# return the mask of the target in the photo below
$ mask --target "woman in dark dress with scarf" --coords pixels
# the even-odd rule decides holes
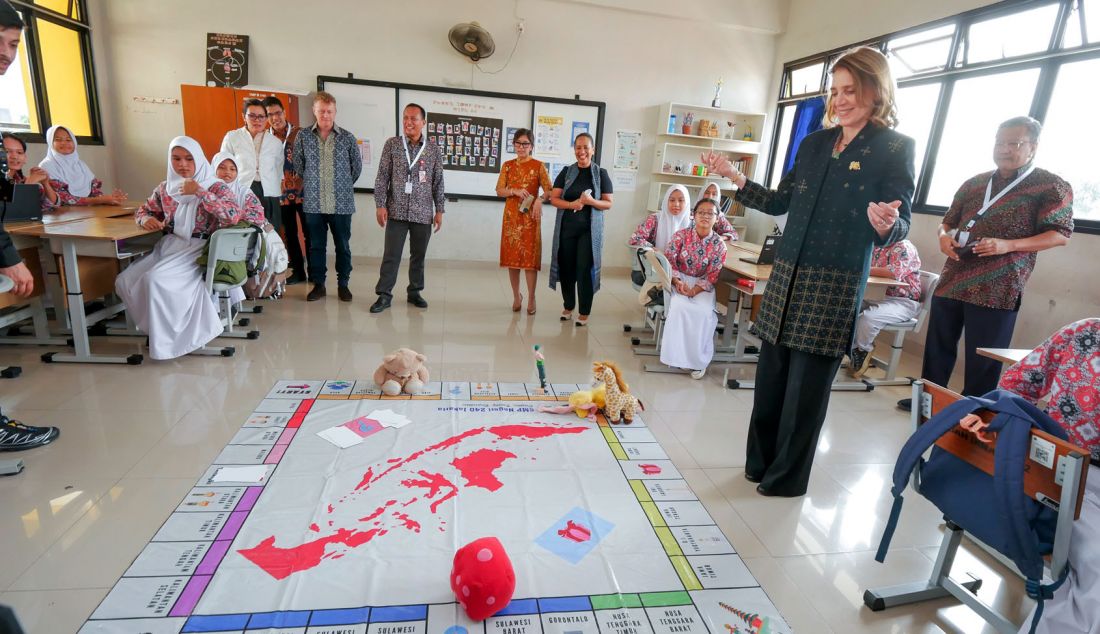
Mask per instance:
[[[793,166],[773,191],[749,180],[720,155],[708,154],[703,157],[709,171],[730,178],[739,189],[734,199],[770,215],[790,214],[753,330],[762,340],[748,437],[745,476],[761,495],[795,497],[806,492],[819,434],[826,414],[832,382],[844,355],[849,351],[868,274],[872,249],[905,239],[910,225],[910,208],[914,187],[914,140],[891,130],[896,125],[895,86],[886,58],[879,51],[864,47],[847,52],[833,65],[825,128],[804,138]]]
[[[559,280],[562,284],[563,308],[560,321],[569,321],[579,299],[579,313],[575,326],[585,326],[590,314],[594,295],[600,287],[604,213],[612,207],[612,183],[607,171],[594,162],[594,139],[587,133],[580,133],[573,142],[577,162],[563,169],[555,179],[550,201],[557,210],[553,243],[549,285],[553,290]]]

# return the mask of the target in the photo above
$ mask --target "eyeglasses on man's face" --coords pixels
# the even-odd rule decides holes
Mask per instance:
[[[995,149],[1005,149],[1018,150],[1025,145],[1029,144],[1031,140],[1021,140],[1019,141],[997,141],[994,145]]]

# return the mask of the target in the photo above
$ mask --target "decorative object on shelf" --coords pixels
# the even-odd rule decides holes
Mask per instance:
[[[747,126],[746,131],[743,137],[743,141],[753,141],[753,132],[751,126]]]
[[[692,135],[692,131],[694,120],[694,114],[691,112],[687,112],[684,117],[684,121],[682,127],[682,134],[687,135]]]
[[[719,137],[718,123],[705,119],[701,119],[699,122],[699,126],[698,135],[702,137],[715,138]]]
[[[671,113],[669,117],[668,127],[667,132],[670,134],[675,134],[677,131],[677,117],[675,113]]]
[[[731,121],[726,121],[727,129],[725,138],[729,140],[735,140],[735,123]]]
[[[721,102],[720,95],[723,83],[722,78],[719,78],[716,86],[714,98],[713,98],[711,103],[711,107],[716,108],[721,108]]]

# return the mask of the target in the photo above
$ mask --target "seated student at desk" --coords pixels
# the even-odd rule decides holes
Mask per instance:
[[[1100,363],[1100,318],[1089,318],[1070,324],[1038,346],[1028,356],[1005,371],[998,384],[999,388],[1014,392],[1033,402],[1047,399],[1045,411],[1066,430],[1069,441],[1090,451],[1092,464],[1087,475],[1080,517],[1073,525],[1069,557],[1070,572],[1066,581],[1045,604],[1044,612],[1035,632],[1097,632],[1100,625],[1100,465]],[[980,432],[987,425],[974,415],[969,415],[960,420],[960,425],[978,434],[979,439],[989,442]],[[1031,616],[1024,621],[1024,633],[1029,629]]]
[[[131,265],[117,277],[115,287],[136,325],[148,335],[150,356],[155,359],[170,359],[187,354],[206,345],[224,330],[216,308],[205,288],[201,270],[196,261],[211,234],[218,229],[240,222],[242,213],[228,186],[216,178],[198,143],[190,137],[180,136],[169,144],[167,180],[158,185],[148,200],[135,212],[136,222],[146,229],[164,229],[165,235],[157,244],[151,254]]]
[[[102,183],[79,157],[76,139],[66,127],[55,125],[47,129],[47,156],[38,166],[46,170],[50,177],[50,185],[59,197],[58,205],[122,205],[127,199],[126,194],[117,188],[111,195],[105,195],[102,190]]]
[[[264,206],[248,184],[238,180],[238,170],[236,156],[229,152],[223,151],[216,154],[210,164],[215,170],[215,176],[220,180],[225,183],[232,193],[232,196],[241,212],[241,219],[266,230],[272,230],[272,225],[266,220]]]
[[[672,270],[673,293],[668,308],[668,313],[661,341],[660,362],[673,367],[691,369],[692,379],[702,379],[713,355],[715,329],[717,325],[714,285],[722,271],[726,255],[726,247],[722,239],[713,229],[718,210],[716,200],[702,199],[696,203],[693,213],[695,225],[676,232],[669,241],[665,253]]]
[[[702,192],[700,198],[703,199],[709,198],[715,200],[718,204],[718,216],[714,226],[714,231],[725,240],[729,242],[739,241],[739,234],[726,217],[721,205],[722,195],[719,185],[715,180],[707,183]]]
[[[653,249],[663,252],[671,236],[681,229],[689,227],[691,223],[691,216],[686,211],[690,206],[690,199],[687,189],[682,185],[673,185],[666,193],[660,211],[655,214],[648,215],[637,227],[628,242],[630,246]]]
[[[891,245],[873,248],[870,275],[891,278],[905,283],[905,286],[889,287],[885,292],[885,299],[878,301],[864,301],[863,311],[858,316],[852,350],[849,355],[851,362],[848,372],[855,378],[860,378],[870,366],[875,339],[884,326],[907,321],[917,316],[921,307],[921,283],[919,274],[921,263],[916,247],[908,240],[902,240]]]
[[[3,147],[8,157],[8,179],[14,184],[38,184],[41,194],[41,208],[43,212],[47,211],[58,205],[59,196],[50,184],[50,175],[46,170],[40,167],[31,167],[29,176],[25,176],[22,169],[26,163],[26,144],[23,139],[12,133],[2,133],[3,139]]]

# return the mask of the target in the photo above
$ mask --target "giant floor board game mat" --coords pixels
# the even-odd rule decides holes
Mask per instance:
[[[791,632],[785,622],[644,423],[644,412],[629,426],[536,411],[586,386],[479,383],[431,383],[415,397],[384,398],[369,381],[300,381],[278,382],[92,614],[80,634],[106,633],[453,634],[754,634]],[[481,536],[498,536],[513,561],[517,582],[514,598],[503,611],[483,622],[470,622],[451,592],[449,575],[455,549]]]

